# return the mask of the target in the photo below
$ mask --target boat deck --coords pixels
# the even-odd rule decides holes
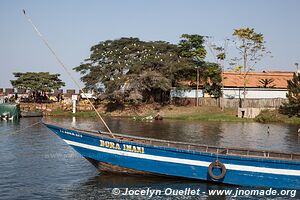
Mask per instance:
[[[150,138],[126,135],[113,133],[113,135],[107,132],[93,131],[89,131],[71,127],[76,131],[84,132],[89,134],[111,138],[133,142],[147,144],[161,147],[174,148],[184,150],[200,152],[213,153],[211,154],[229,155],[238,156],[267,158],[270,159],[278,159],[287,160],[300,161],[300,153],[287,153],[271,151],[236,148],[226,148],[206,145],[174,141],[170,141]]]

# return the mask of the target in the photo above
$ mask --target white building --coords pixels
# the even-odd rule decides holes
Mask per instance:
[[[293,72],[273,71],[268,72],[265,71],[261,72],[249,72],[246,76],[240,72],[224,72],[224,86],[223,97],[232,99],[235,98],[244,98],[244,84],[245,82],[245,98],[250,99],[275,98],[286,98],[287,91],[287,81],[293,79]]]
[[[233,99],[244,98],[244,83],[246,81],[245,98],[250,99],[280,98],[286,99],[287,89],[287,81],[293,78],[293,72],[274,71],[266,72],[267,71],[259,72],[250,72],[245,76],[240,72],[230,72],[224,72],[224,78],[223,85],[224,83],[223,97],[229,99]],[[171,98],[196,98],[196,94],[195,83],[190,83],[190,90],[181,91],[171,90]],[[203,89],[198,89],[198,97],[210,97],[206,94],[204,94]]]

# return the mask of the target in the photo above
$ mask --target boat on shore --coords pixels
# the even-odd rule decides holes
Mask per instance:
[[[21,111],[21,117],[43,117],[43,112],[41,111]]]
[[[254,150],[234,148],[225,148],[195,144],[154,139],[118,134],[112,134],[108,132],[81,130],[76,128],[64,127],[53,123],[43,122],[45,125],[90,162],[101,171],[109,171],[125,173],[142,174],[169,176],[207,181],[234,185],[275,188],[300,189],[300,153],[285,153],[269,151]]]

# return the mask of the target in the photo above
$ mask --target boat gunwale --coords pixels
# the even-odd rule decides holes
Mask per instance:
[[[49,124],[60,128],[67,129],[75,131],[79,131],[86,134],[96,136],[96,137],[103,136],[112,139],[129,142],[138,143],[143,140],[142,145],[148,145],[156,147],[175,149],[181,151],[185,151],[203,153],[213,154],[227,157],[230,156],[245,158],[263,159],[269,161],[279,161],[300,162],[300,153],[288,153],[276,151],[259,150],[251,149],[245,149],[236,147],[232,148],[223,147],[219,147],[211,145],[198,144],[185,142],[176,141],[172,141],[159,139],[151,138],[136,136],[129,135],[116,133],[112,133],[102,131],[90,130],[86,130],[74,127],[68,127],[59,125],[55,123],[51,123],[47,122],[47,123],[43,121],[44,124]],[[202,151],[201,149],[190,149],[191,146],[198,147],[206,148],[208,150],[209,148],[217,150],[213,152],[206,151]],[[247,154],[229,153],[228,154],[229,150],[243,152],[247,152]],[[168,144],[173,144],[186,145],[187,148],[171,146]],[[282,157],[270,156],[270,154],[279,154],[279,156],[284,155],[291,155],[288,157]],[[259,155],[254,155],[248,154],[251,152],[261,153],[265,156]],[[158,142],[162,145],[156,145],[151,142]],[[139,140],[137,141],[131,141],[130,139]],[[121,138],[116,138],[112,136],[120,137]],[[223,151],[226,150],[226,152]]]

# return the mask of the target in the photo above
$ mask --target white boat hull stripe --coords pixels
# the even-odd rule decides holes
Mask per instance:
[[[68,140],[64,140],[67,144],[92,150],[107,153],[124,156],[145,159],[159,161],[164,162],[168,162],[195,166],[208,167],[210,164],[210,162],[187,159],[169,157],[153,155],[145,154],[130,152],[122,151],[113,149],[109,149],[81,143],[76,142]],[[299,176],[300,176],[300,170],[281,169],[271,168],[259,167],[251,166],[239,165],[222,163],[225,165],[226,169],[240,171],[263,173],[282,175]]]

